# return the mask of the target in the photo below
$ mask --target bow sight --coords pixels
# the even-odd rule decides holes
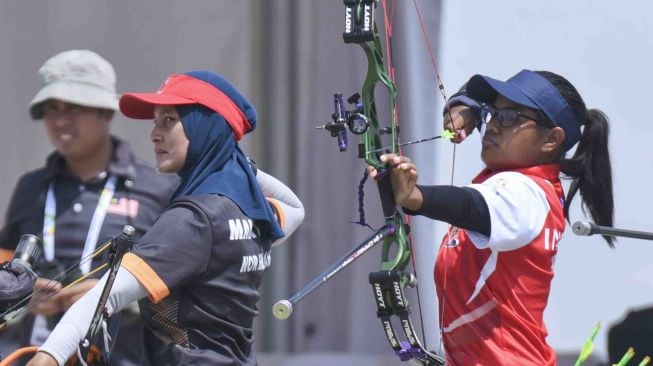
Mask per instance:
[[[335,111],[332,115],[333,121],[315,128],[320,129],[324,129],[330,132],[332,137],[337,137],[340,151],[346,151],[348,146],[347,135],[347,128],[353,133],[357,135],[364,134],[369,127],[369,118],[363,112],[363,105],[360,101],[360,94],[356,93],[348,98],[347,102],[355,106],[354,110],[346,110],[342,93],[336,93],[334,96],[334,105]]]

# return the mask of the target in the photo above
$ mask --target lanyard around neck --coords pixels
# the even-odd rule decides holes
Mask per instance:
[[[115,192],[116,184],[116,176],[110,175],[106,182],[99,199],[89,227],[81,258],[83,259],[88,256],[95,250],[101,229],[111,200]],[[51,261],[55,260],[56,200],[54,190],[54,182],[51,182],[48,188],[45,206],[43,231],[44,255],[46,260]],[[80,270],[84,275],[90,271],[92,260],[85,260],[80,265]]]

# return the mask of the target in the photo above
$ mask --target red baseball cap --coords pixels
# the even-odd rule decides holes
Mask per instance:
[[[121,96],[119,103],[120,110],[126,117],[137,119],[154,119],[153,109],[157,105],[179,105],[200,104],[221,115],[233,129],[236,140],[240,140],[245,133],[249,131],[252,127],[240,108],[234,102],[230,97],[212,84],[184,74],[174,74],[169,76],[156,93],[127,93]]]

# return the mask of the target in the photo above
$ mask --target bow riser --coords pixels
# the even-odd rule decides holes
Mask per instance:
[[[389,175],[385,171],[393,168],[380,160],[382,142],[381,135],[390,134],[391,142],[389,152],[399,154],[399,148],[396,106],[397,88],[391,77],[386,73],[381,43],[376,25],[373,21],[373,7],[377,2],[369,0],[344,0],[346,7],[345,19],[346,31],[343,37],[346,43],[358,43],[364,50],[368,63],[367,73],[361,91],[363,113],[369,120],[369,127],[363,135],[363,150],[361,155],[367,163],[378,171],[378,187],[386,226],[394,226],[395,233],[385,238],[382,253],[381,271],[370,274],[369,282],[372,286],[377,307],[377,316],[381,321],[388,341],[402,361],[414,360],[423,365],[436,365],[444,363],[442,359],[424,349],[415,332],[410,317],[410,308],[403,292],[404,287],[413,284],[412,277],[404,272],[411,260],[411,246],[408,235],[409,229],[397,209]],[[381,83],[388,92],[390,112],[390,124],[388,128],[380,126],[374,94],[377,83]],[[408,345],[399,342],[390,320],[393,315],[398,316],[404,334],[408,340]],[[390,252],[395,249],[394,258],[390,258]],[[351,33],[356,33],[359,37],[353,38]],[[356,15],[352,24],[352,14]]]
[[[397,88],[385,71],[380,38],[379,39],[375,24],[373,40],[360,44],[364,51],[368,61],[367,74],[360,92],[363,102],[363,113],[369,120],[369,128],[363,136],[364,159],[368,165],[372,166],[380,172],[388,169],[388,165],[379,160],[379,149],[383,146],[381,136],[389,133],[391,141],[389,152],[398,154],[398,130],[396,118],[396,104]],[[397,211],[392,189],[388,175],[380,174],[382,178],[378,181],[379,194],[386,223],[395,226],[396,234],[386,239],[383,246],[381,270],[405,269],[409,263],[411,258],[410,245],[403,218]],[[388,127],[381,127],[379,121],[375,100],[375,88],[380,83],[387,90],[390,110],[390,122]],[[389,258],[390,252],[396,245],[396,253],[394,258]]]
[[[377,170],[379,195],[386,224],[373,234],[369,240],[378,242],[383,241],[381,264],[381,271],[371,273],[369,278],[377,308],[377,316],[381,321],[386,338],[398,357],[403,361],[413,361],[426,366],[443,365],[444,361],[440,357],[425,350],[418,338],[410,319],[410,308],[403,292],[404,288],[414,285],[414,276],[405,272],[411,260],[411,247],[408,235],[410,229],[397,209],[388,171],[392,167],[380,161],[380,154],[387,152],[399,154],[398,132],[396,106],[397,89],[394,82],[385,70],[381,42],[374,19],[374,8],[377,4],[377,0],[343,0],[345,7],[345,32],[343,36],[345,43],[355,43],[363,47],[368,63],[367,72],[361,89],[360,100],[356,93],[347,101],[355,105],[355,109],[350,111],[343,109],[343,101],[342,94],[334,94],[334,103],[335,111],[332,117],[333,121],[319,127],[330,132],[332,137],[337,137],[340,151],[347,150],[347,128],[353,133],[362,136],[362,141],[359,147],[359,157]],[[288,300],[281,300],[274,305],[273,314],[280,319],[286,319],[292,312],[292,306],[351,262],[349,253],[331,266]],[[381,128],[375,102],[375,89],[379,85],[388,92],[390,109],[389,126]],[[403,333],[408,342],[401,342],[392,325],[392,319],[395,315],[399,320]],[[372,247],[365,242],[353,250],[358,256]],[[391,143],[388,149],[383,148],[382,135],[389,135]],[[362,213],[360,225],[366,225]]]

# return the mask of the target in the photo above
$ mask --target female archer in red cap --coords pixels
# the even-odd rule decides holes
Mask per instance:
[[[253,106],[224,77],[208,71],[195,71],[184,74],[171,75],[157,93],[132,93],[121,96],[120,109],[127,117],[155,120],[151,135],[156,157],[156,165],[159,172],[179,174],[181,182],[170,203],[151,228],[124,258],[106,305],[110,314],[138,299],[144,326],[144,365],[256,365],[253,349],[253,319],[257,313],[258,289],[265,271],[271,261],[271,247],[293,231],[303,218],[303,207],[291,191],[271,178],[261,180],[255,173],[237,143],[243,135],[253,130],[256,124],[256,114]],[[88,328],[97,300],[107,276],[99,284],[72,306],[33,359],[29,365],[61,365],[75,353],[78,344]],[[264,193],[275,198],[271,200],[265,198]]]
[[[556,365],[556,355],[546,341],[547,331],[543,321],[543,313],[548,300],[558,242],[564,230],[571,200],[579,191],[584,206],[599,225],[611,226],[613,222],[612,179],[608,148],[608,119],[601,111],[587,108],[578,92],[569,81],[551,72],[523,70],[505,82],[480,75],[473,75],[462,92],[452,98],[450,113],[445,113],[445,129],[459,131],[454,142],[462,142],[477,126],[483,135],[481,158],[487,167],[466,187],[417,185],[417,167],[408,157],[387,154],[381,160],[392,165],[391,178],[396,202],[408,213],[448,222],[451,226],[439,249],[434,274],[439,303],[441,336],[449,365]],[[572,180],[566,199],[559,178],[561,173]],[[577,145],[573,156],[566,159],[566,152]],[[378,173],[370,168],[373,177]],[[605,238],[611,247],[612,239]]]

